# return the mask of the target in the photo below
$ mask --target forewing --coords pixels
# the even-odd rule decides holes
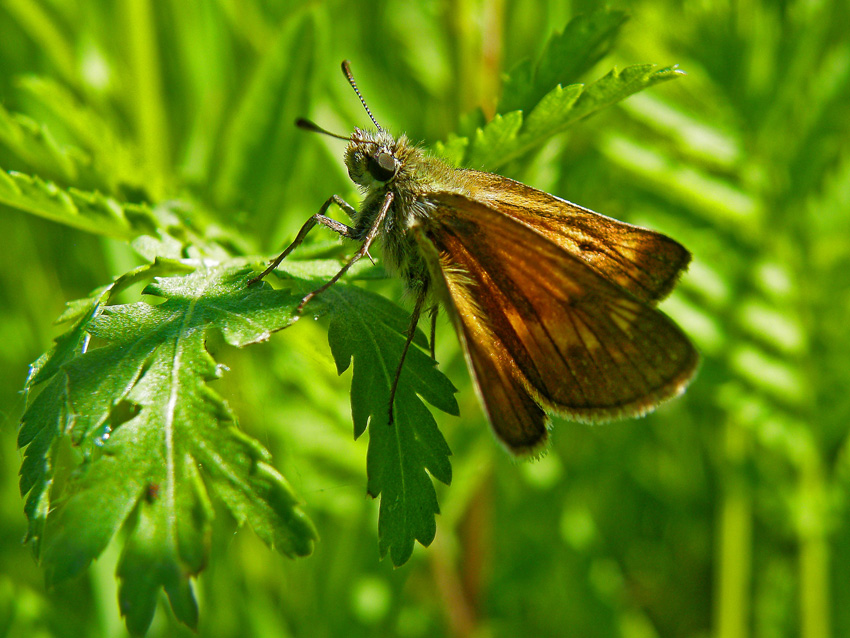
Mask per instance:
[[[604,216],[523,184],[495,174],[464,170],[467,177],[474,177],[464,181],[473,198],[517,220],[590,265],[601,275],[646,302],[656,302],[667,296],[690,261],[691,255],[683,246],[665,235]]]
[[[509,433],[526,430],[526,422],[545,428],[545,418],[530,408],[529,397],[548,410],[577,420],[596,421],[642,414],[682,391],[694,373],[699,358],[689,340],[669,318],[598,273],[585,262],[512,217],[455,193],[440,193],[431,197],[435,207],[429,222],[419,231],[439,254],[442,278],[484,402],[496,432],[510,447]],[[508,402],[514,402],[513,414],[498,414]]]

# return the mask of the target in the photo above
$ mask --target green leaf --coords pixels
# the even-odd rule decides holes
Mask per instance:
[[[675,79],[684,75],[677,65],[659,69],[657,65],[651,64],[643,64],[630,66],[620,70],[615,67],[607,74],[595,82],[586,85],[584,91],[574,105],[569,122],[560,126],[565,127],[573,122],[614,104],[636,93],[659,83]]]
[[[31,75],[19,79],[18,85],[29,101],[34,103],[45,114],[44,127],[53,130],[61,131],[71,144],[68,148],[62,148],[62,153],[79,164],[85,159],[85,163],[75,168],[81,179],[74,185],[83,188],[99,188],[116,195],[128,187],[142,189],[145,183],[144,175],[137,148],[120,134],[118,126],[91,106],[80,102],[67,88],[51,78]],[[43,171],[43,167],[33,164],[33,172],[44,178],[52,178],[52,173]]]
[[[7,172],[0,168],[0,204],[92,233],[122,239],[132,239],[138,235],[154,233],[161,224],[146,205],[123,204],[98,192],[89,192],[71,188],[63,188],[37,177],[15,172]]]
[[[27,391],[58,372],[59,368],[73,358],[78,350],[84,349],[88,338],[87,328],[102,306],[108,305],[115,295],[126,290],[133,285],[153,278],[193,272],[196,268],[188,263],[161,257],[155,259],[152,263],[144,265],[132,270],[117,278],[108,286],[96,290],[87,298],[69,302],[64,313],[58,318],[56,323],[66,323],[75,322],[74,326],[55,340],[56,346],[32,368],[26,386]]]
[[[173,527],[167,517],[173,514],[160,493],[151,486],[147,491],[145,505],[139,508],[133,531],[125,546],[117,573],[121,582],[119,592],[119,604],[131,635],[144,635],[153,618],[160,588],[165,588],[176,617],[189,627],[197,628],[198,614],[197,602],[189,582],[178,570],[182,567],[172,554],[176,540],[172,537]],[[204,497],[202,483],[197,471],[190,463],[181,469],[182,477],[199,488],[188,492],[197,499],[193,502],[185,497],[179,507],[195,515],[194,519],[179,521],[185,546],[199,548],[209,542],[206,520],[212,518],[211,506]],[[204,555],[197,555],[186,561],[198,572],[203,566]]]
[[[27,496],[24,508],[28,521],[28,531],[24,541],[29,543],[36,557],[41,554],[41,544],[48,515],[51,508],[51,493],[54,477],[54,464],[61,438],[73,422],[66,402],[67,392],[64,375],[56,375],[30,404],[23,418],[19,432],[18,443],[20,448],[26,447],[20,470],[20,493]]]
[[[454,166],[458,166],[462,165],[470,141],[465,137],[461,137],[454,133],[450,133],[446,142],[436,142],[433,151]]]
[[[502,98],[497,110],[500,114],[516,110],[528,110],[538,103],[554,86],[574,83],[606,54],[610,51],[622,26],[628,17],[624,12],[602,9],[588,16],[580,15],[572,19],[561,33],[554,34],[546,44],[535,66],[528,61],[521,62],[510,71],[504,85]]]
[[[20,159],[27,169],[46,177],[69,183],[77,182],[88,171],[91,160],[87,154],[76,148],[61,148],[47,127],[24,115],[9,112],[0,104],[0,144]]]
[[[621,70],[614,69],[594,83],[587,85],[556,86],[539,101],[526,118],[520,110],[497,116],[483,127],[476,130],[462,165],[490,171],[495,171],[539,147],[553,136],[567,129],[576,122],[637,92],[661,82],[679,77],[683,73],[674,67],[659,69],[654,65],[634,65]],[[459,149],[463,148],[463,144],[456,139],[451,142],[451,149],[456,158]],[[446,150],[450,146],[444,145],[436,150]]]
[[[652,85],[675,77],[680,73],[675,67],[658,70],[652,65],[637,65],[619,71],[615,68],[604,77],[589,85],[571,84],[609,52],[627,16],[624,12],[604,9],[587,16],[580,15],[571,20],[563,31],[551,37],[537,62],[524,61],[516,65],[506,78],[503,95],[494,118],[489,122],[476,124],[473,116],[460,130],[473,132],[464,136],[451,136],[447,142],[435,145],[435,152],[454,165],[490,171],[495,171],[533,150],[580,119]]]
[[[401,566],[410,558],[415,540],[427,547],[433,540],[436,532],[435,515],[440,513],[436,493],[426,471],[445,484],[450,484],[452,473],[448,458],[451,453],[430,411],[407,385],[400,385],[394,408],[396,417],[392,425],[388,424],[387,417],[376,411],[370,421],[370,444],[367,458],[368,490],[373,497],[381,496],[378,529],[380,554],[384,557],[389,550],[394,566]],[[452,413],[459,413],[456,407]]]
[[[328,290],[323,300],[331,311],[328,339],[340,374],[354,362],[351,392],[351,403],[355,436],[359,437],[368,427],[370,439],[367,457],[368,491],[374,498],[381,497],[379,520],[379,546],[382,557],[389,551],[394,565],[403,565],[412,553],[415,540],[426,546],[433,540],[436,527],[435,516],[439,511],[434,487],[428,474],[447,484],[451,482],[450,450],[423,400],[450,414],[459,413],[451,382],[437,370],[435,362],[419,348],[428,346],[424,335],[418,331],[403,366],[394,405],[395,421],[389,426],[389,399],[391,386],[402,352],[409,316],[384,298],[353,287],[338,286]]]
[[[177,617],[195,627],[198,614],[190,581],[206,564],[212,515],[210,491],[223,501],[240,524],[247,522],[268,545],[289,556],[310,554],[317,535],[284,478],[270,466],[270,455],[259,443],[240,432],[228,406],[207,384],[222,374],[206,345],[219,339],[237,347],[268,338],[271,332],[292,324],[300,296],[264,287],[246,288],[249,271],[241,267],[200,267],[189,276],[158,278],[144,292],[165,299],[159,306],[145,303],[102,307],[110,292],[103,292],[72,311],[79,321],[58,342],[52,354],[39,360],[31,377],[46,384],[24,415],[19,442],[28,446],[21,481],[22,490],[29,488],[30,539],[39,550],[50,583],[74,577],[102,552],[113,535],[124,525],[128,534],[119,568],[121,606],[131,631],[142,634],[152,616],[159,588],[165,589]],[[82,459],[60,495],[50,494],[56,450],[63,440],[73,446]],[[167,261],[115,283],[121,286],[177,265]],[[104,345],[86,349],[88,334]]]
[[[584,85],[574,84],[564,88],[557,86],[542,98],[540,102],[533,108],[526,119],[523,132],[523,136],[529,139],[544,138],[551,134],[551,128],[556,121],[572,110],[576,102],[584,92]]]
[[[225,259],[232,253],[245,252],[239,240],[225,235],[221,224],[212,224],[202,208],[196,207],[189,210],[178,201],[170,201],[152,209],[144,204],[123,203],[114,198],[95,191],[90,192],[72,188],[64,188],[35,176],[3,171],[0,167],[0,204],[87,232],[125,240],[131,240],[139,253],[153,259],[165,255],[173,257],[184,254],[188,245],[192,248],[189,254]]]
[[[471,151],[467,159],[467,165],[474,167],[483,167],[497,163],[504,147],[511,144],[516,138],[523,124],[523,115],[521,111],[515,111],[504,115],[497,114],[484,128],[478,128],[474,135]]]
[[[194,270],[182,263],[161,259],[152,264],[138,268],[117,279],[113,284],[96,291],[89,298],[70,303],[58,323],[74,322],[71,327],[56,339],[54,348],[31,366],[25,389],[28,393],[47,380],[47,384],[32,402],[22,419],[18,437],[18,448],[26,448],[20,471],[20,493],[27,496],[25,510],[29,523],[26,541],[31,543],[35,555],[39,557],[45,522],[50,506],[50,490],[53,484],[54,461],[61,438],[74,423],[73,414],[69,411],[67,378],[61,371],[62,367],[82,354],[88,345],[89,337],[87,328],[102,306],[108,303],[112,296],[138,281],[155,276],[160,276]]]
[[[168,115],[168,106],[164,83],[164,69],[160,61],[160,42],[153,5],[145,0],[134,0],[118,5],[117,16],[131,26],[124,31],[127,57],[124,69],[128,81],[135,87],[134,98],[126,102],[134,127],[135,137],[139,146],[142,163],[147,173],[147,185],[156,198],[162,198],[167,192],[163,187],[171,176],[171,128]]]

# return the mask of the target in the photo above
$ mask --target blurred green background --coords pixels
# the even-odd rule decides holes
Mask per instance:
[[[269,550],[250,532],[220,516],[209,567],[199,579],[202,636],[723,636],[850,636],[850,535],[848,438],[850,366],[850,8],[846,2],[759,0],[683,2],[647,0],[610,4],[632,14],[613,52],[584,79],[592,81],[618,64],[680,64],[688,76],[650,89],[574,127],[509,175],[608,215],[666,232],[694,251],[694,264],[664,309],[681,323],[704,354],[700,374],[685,396],[644,419],[597,427],[557,421],[550,453],[540,462],[516,464],[495,444],[478,407],[449,324],[438,326],[438,361],[460,390],[461,418],[437,416],[454,454],[454,484],[438,487],[442,509],[435,542],[399,570],[377,557],[377,505],[365,495],[365,441],[352,441],[347,376],[336,377],[322,324],[301,323],[260,346],[222,353],[231,371],[217,385],[240,417],[242,427],[269,448],[318,527],[321,540],[313,557],[292,562]],[[44,161],[21,148],[0,144],[0,166],[131,201],[180,197],[255,255],[276,252],[332,192],[357,201],[342,162],[343,143],[297,131],[291,121],[302,114],[339,133],[367,121],[337,67],[349,58],[361,88],[382,126],[428,143],[444,139],[476,106],[491,114],[504,71],[539,50],[573,15],[598,8],[595,2],[442,1],[372,2],[1,0],[0,5],[0,105],[44,124],[58,146],[73,138],[37,97],[44,78],[65,87],[137,151],[138,162],[115,155],[111,184],[88,174],[41,173]],[[0,636],[119,636],[125,633],[116,605],[115,546],[80,580],[46,593],[39,568],[21,541],[25,531],[15,438],[27,365],[49,347],[62,306],[141,262],[124,242],[97,236],[8,208],[0,208],[0,343],[3,428],[0,433]],[[149,636],[190,635],[162,604]],[[273,78],[280,90],[257,96],[264,79]],[[399,300],[401,287],[392,284],[386,294]]]

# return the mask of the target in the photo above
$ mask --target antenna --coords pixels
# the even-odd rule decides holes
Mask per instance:
[[[350,137],[344,136],[331,132],[304,118],[298,118],[295,122],[295,124],[298,128],[327,135],[331,137],[348,141],[355,141]]]
[[[309,131],[318,133],[346,141],[365,144],[373,144],[378,145],[376,141],[362,139],[354,136],[345,136],[331,132],[319,126],[313,122],[304,118],[297,118],[295,122],[296,127]]]
[[[350,68],[350,64],[348,60],[344,60],[341,66],[342,70],[348,81],[358,97],[371,120],[375,125],[379,132],[383,132],[382,127],[377,122],[359,90],[354,79]]]

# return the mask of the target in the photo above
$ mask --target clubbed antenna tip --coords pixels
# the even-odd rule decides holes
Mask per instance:
[[[379,132],[383,131],[382,127],[377,122],[371,111],[365,101],[357,86],[350,68],[350,64],[348,60],[344,60],[341,65],[342,70],[349,83],[360,100],[369,117],[376,127]]]

